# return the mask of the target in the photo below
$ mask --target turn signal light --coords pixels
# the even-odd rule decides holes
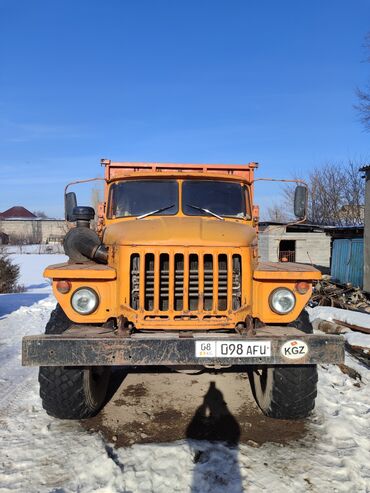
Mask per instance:
[[[302,281],[300,282],[298,282],[295,286],[296,291],[300,294],[306,294],[310,288],[310,284],[306,282]]]
[[[62,280],[56,283],[56,290],[62,294],[66,294],[70,291],[72,286],[70,281]]]

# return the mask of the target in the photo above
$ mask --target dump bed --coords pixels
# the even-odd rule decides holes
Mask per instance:
[[[245,164],[196,164],[174,163],[163,163],[125,162],[114,162],[102,158],[101,163],[105,168],[105,178],[108,182],[117,179],[126,177],[138,172],[145,173],[166,173],[170,174],[177,173],[213,174],[218,175],[223,174],[241,176],[245,181],[252,182],[254,175],[254,170],[258,167],[258,163],[253,162]]]

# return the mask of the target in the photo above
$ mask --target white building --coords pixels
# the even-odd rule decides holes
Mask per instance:
[[[326,234],[323,228],[314,225],[304,224],[295,224],[289,225],[280,223],[268,222],[261,222],[259,225],[259,253],[261,261],[285,261],[301,263],[313,265],[319,267],[330,268],[331,243],[331,237]]]

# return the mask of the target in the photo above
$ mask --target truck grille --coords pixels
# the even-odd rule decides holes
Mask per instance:
[[[241,307],[241,256],[237,254],[163,253],[132,253],[130,260],[130,306],[135,310],[162,312],[172,311],[183,312],[198,312],[236,310]]]

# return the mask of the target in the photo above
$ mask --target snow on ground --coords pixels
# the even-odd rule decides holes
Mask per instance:
[[[28,292],[36,290],[39,292],[41,288],[44,288],[50,285],[49,280],[42,277],[43,270],[49,265],[65,262],[68,258],[63,254],[52,255],[48,254],[14,254],[16,255],[9,255],[13,263],[19,265],[21,274],[20,284],[23,284],[26,288]]]
[[[26,386],[26,379],[31,370],[20,365],[20,346],[22,334],[26,335],[41,332],[46,323],[55,304],[55,300],[51,295],[51,286],[49,280],[43,278],[42,274],[45,267],[51,263],[63,262],[68,258],[64,255],[11,254],[10,257],[13,263],[19,265],[21,276],[18,283],[25,286],[26,291],[21,293],[0,294],[0,360],[1,364],[0,377],[0,409],[15,392]]]
[[[247,445],[231,448],[221,443],[198,442],[187,440],[166,444],[134,445],[128,448],[115,449],[113,444],[106,443],[99,433],[86,431],[76,422],[61,421],[49,417],[42,409],[38,394],[37,369],[20,367],[20,342],[23,335],[41,332],[55,303],[48,286],[43,286],[43,280],[39,276],[41,259],[27,275],[33,291],[39,289],[46,297],[29,306],[20,307],[0,319],[0,435],[2,453],[0,459],[0,492],[55,493],[77,492],[82,493],[148,493],[189,492],[193,493],[290,492],[346,492],[370,493],[370,370],[348,355],[345,363],[359,372],[362,380],[353,380],[336,366],[320,366],[317,405],[314,413],[308,422],[308,432],[304,438],[283,446],[267,442],[258,449]],[[22,260],[23,270],[27,273],[27,262]]]
[[[308,308],[311,323],[312,321],[319,319],[331,321],[335,320],[344,322],[353,325],[370,329],[370,314],[331,307],[324,307]],[[353,346],[358,346],[370,348],[370,334],[366,334],[352,331],[349,328],[348,331],[343,335],[348,343]]]
[[[327,320],[331,321],[336,320],[363,327],[370,328],[370,318],[369,314],[362,312],[353,311],[331,307],[323,306],[319,306],[314,308],[307,308],[310,314],[310,318],[311,322],[315,319],[320,319]]]
[[[0,294],[0,320],[7,315],[22,307],[28,307],[39,301],[48,297],[51,292],[49,280],[42,277],[43,270],[50,264],[59,263],[66,261],[67,257],[61,254],[49,255],[51,254],[9,254],[13,263],[20,266],[21,277],[17,283],[26,287],[26,291],[21,293]],[[28,246],[32,247],[33,245]]]
[[[345,334],[344,335],[347,342],[352,346],[356,346],[365,347],[370,349],[370,335],[368,334],[363,334],[358,332],[354,332],[352,331]]]
[[[63,245],[60,243],[51,243],[49,244],[41,244],[19,245],[10,245],[2,246],[2,250],[9,254],[63,254],[64,252]]]

